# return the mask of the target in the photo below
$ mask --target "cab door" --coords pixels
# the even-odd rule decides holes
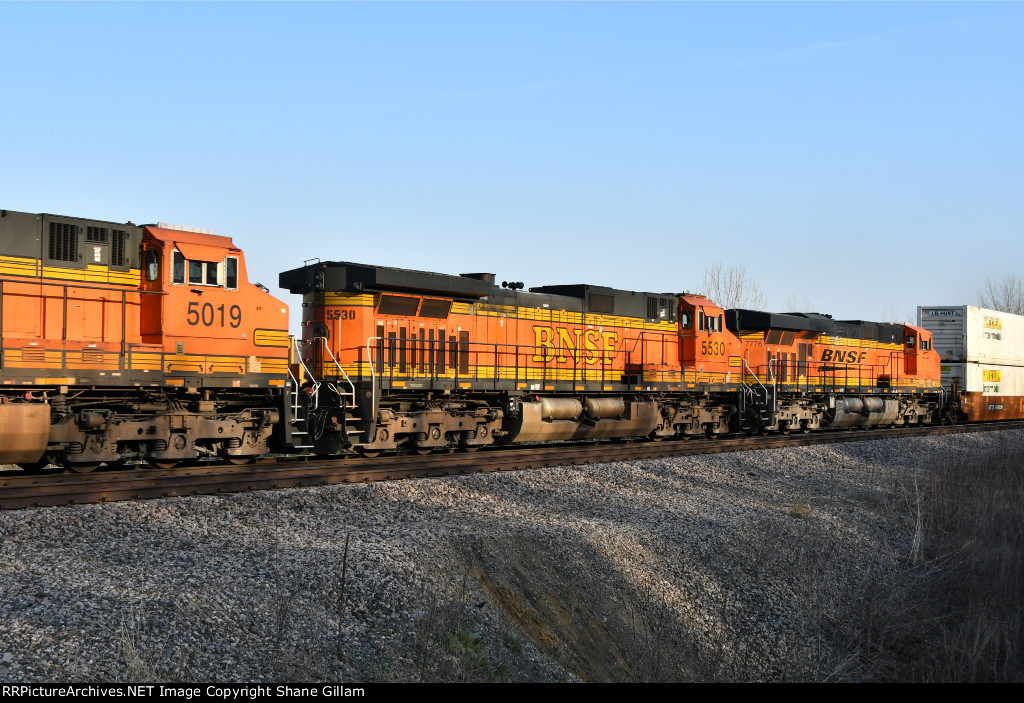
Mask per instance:
[[[163,282],[167,275],[164,247],[162,243],[154,239],[146,238],[143,243],[142,254],[141,309],[140,332],[144,343],[160,343],[163,327]]]
[[[918,353],[919,343],[918,336],[915,332],[909,331],[906,336],[905,353],[905,373],[910,376],[916,376],[918,364]]]

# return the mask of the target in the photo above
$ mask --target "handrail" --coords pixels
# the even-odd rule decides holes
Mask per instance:
[[[329,356],[332,363],[337,367],[348,386],[354,402],[355,396],[355,390],[354,385],[330,349],[326,337],[319,336],[313,337],[312,342],[315,344],[318,340]]]
[[[758,384],[765,392],[767,397],[768,390],[761,381],[758,375],[754,373],[747,363],[747,359],[742,359],[743,364],[747,371],[754,377]]]
[[[318,409],[318,391],[320,384],[319,380],[314,376],[302,358],[302,354],[299,348],[300,340],[293,338],[293,343],[298,361],[304,370],[308,378],[311,379],[313,386],[311,394],[313,398],[313,409]],[[289,367],[289,373],[296,385],[296,397],[297,399],[298,386],[297,382]]]
[[[9,275],[0,279],[13,283],[20,283],[30,285],[42,285],[68,287],[85,289],[135,293],[155,295],[168,295],[169,293],[165,291],[155,291],[145,290],[127,284],[123,286],[101,286],[82,284],[64,279],[59,279],[56,281],[51,281],[19,277],[10,277]]]
[[[371,374],[371,399],[370,416],[374,423],[376,422],[377,410],[377,401],[378,403],[377,393],[378,383],[376,377],[376,373],[374,360],[370,351],[370,341],[383,341],[383,337],[372,336],[367,338],[366,344],[367,358],[367,362],[370,368]],[[377,360],[382,363],[384,360]]]

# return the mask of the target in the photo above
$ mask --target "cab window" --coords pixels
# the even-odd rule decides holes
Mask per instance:
[[[148,249],[146,252],[146,277],[148,281],[157,281],[159,277],[159,256],[157,251],[153,249]]]
[[[912,336],[908,336],[907,339],[907,347],[912,350],[915,346],[915,338]]]
[[[218,284],[217,275],[217,270],[218,264],[214,262],[198,261],[188,260],[189,284],[212,285],[214,286]]]
[[[720,332],[722,329],[722,315],[714,316],[706,315],[702,310],[699,315],[699,329],[703,331],[716,332]]]
[[[226,275],[225,284],[226,288],[234,290],[238,288],[238,261],[237,257],[227,257],[226,262]]]
[[[172,282],[176,284],[185,284],[185,259],[183,254],[179,251],[175,250],[172,256]]]

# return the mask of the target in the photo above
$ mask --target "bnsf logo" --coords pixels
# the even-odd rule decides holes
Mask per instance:
[[[826,349],[822,351],[821,362],[833,362],[860,363],[865,359],[867,352],[863,351],[851,350],[850,351]]]
[[[584,331],[577,329],[573,330],[535,325],[533,329],[537,354],[533,356],[533,361],[544,362],[553,358],[560,363],[566,362],[570,357],[575,361],[579,361],[581,350],[585,364],[595,364],[602,358],[605,365],[612,365],[614,349],[618,339],[618,332],[601,332],[591,329]],[[550,350],[554,350],[558,342],[557,356]]]

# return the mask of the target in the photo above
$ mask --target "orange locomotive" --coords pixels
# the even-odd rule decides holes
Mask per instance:
[[[730,432],[765,432],[935,422],[950,408],[939,385],[940,369],[929,331],[910,326],[832,320],[826,316],[724,310],[700,295],[635,292],[590,285],[555,285],[522,290],[522,283],[495,285],[493,274],[448,275],[340,262],[322,262],[280,274],[281,286],[303,295],[303,355],[292,358],[287,306],[247,280],[244,256],[231,239],[195,229],[0,211],[0,461],[32,468],[55,462],[79,471],[140,459],[160,467],[210,457],[241,463],[273,451],[327,454],[407,449],[425,453],[441,448],[568,440],[713,437]]]
[[[315,453],[334,453],[353,448],[367,455],[405,447],[422,452],[455,445],[468,449],[498,443],[636,437],[665,438],[745,432],[927,423],[939,420],[943,402],[937,354],[931,350],[930,332],[911,326],[833,320],[823,315],[780,315],[743,310],[724,310],[700,295],[633,292],[588,285],[544,286],[521,291],[522,284],[495,286],[493,274],[447,275],[341,262],[322,262],[280,274],[280,286],[303,295],[303,364],[307,402],[298,418]]]
[[[145,459],[161,467],[210,455],[241,462],[267,452],[270,439],[280,424],[288,361],[287,306],[247,281],[244,256],[229,238],[170,225],[142,226],[50,215],[0,211],[0,437],[0,462],[36,467],[52,462],[87,472],[100,464]]]

